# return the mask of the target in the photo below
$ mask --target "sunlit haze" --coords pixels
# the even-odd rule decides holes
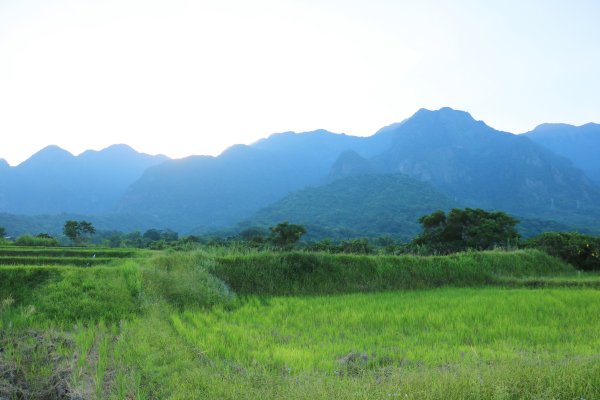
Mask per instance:
[[[600,1],[456,1],[226,0],[213,1],[89,0],[24,1],[7,0],[0,2],[0,156],[14,166],[47,145],[55,144],[77,155],[87,149],[100,149],[115,143],[127,143],[139,151],[179,158],[192,154],[217,154],[234,143],[251,143],[274,132],[323,129],[357,135],[370,135],[383,126],[404,119],[422,107],[434,109],[446,106],[467,111],[497,129],[522,133],[544,122],[586,123],[600,120]]]

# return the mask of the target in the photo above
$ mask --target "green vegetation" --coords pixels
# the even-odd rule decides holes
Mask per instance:
[[[293,374],[318,371],[342,374],[355,374],[388,366],[423,367],[438,367],[444,365],[476,365],[482,362],[499,363],[518,360],[561,361],[580,357],[600,360],[597,349],[600,344],[600,320],[595,317],[600,310],[600,292],[595,290],[579,291],[558,290],[454,289],[431,291],[412,291],[365,295],[361,294],[320,297],[278,297],[265,300],[254,298],[232,312],[217,311],[209,313],[191,311],[172,315],[174,326],[183,337],[192,341],[195,346],[208,352],[217,360],[237,363],[248,369],[255,363],[266,369],[284,371]]]
[[[342,239],[383,236],[388,235],[398,240],[409,241],[419,230],[418,218],[422,215],[440,209],[446,210],[456,206],[454,202],[427,184],[402,174],[366,174],[339,179],[324,186],[307,188],[289,195],[256,213],[251,219],[242,223],[241,227],[248,227],[253,225],[270,226],[284,220],[305,225],[307,229],[307,239],[318,240],[325,238]]]
[[[270,239],[273,244],[281,248],[286,249],[292,248],[300,239],[306,232],[305,226],[296,224],[291,224],[287,222],[280,223],[275,226],[270,228],[271,233],[271,237]]]
[[[48,235],[41,234],[35,236],[25,235],[21,236],[15,241],[15,245],[20,246],[27,246],[48,247],[59,246],[60,244],[56,239]]]
[[[95,254],[97,257],[118,258],[129,258],[141,253],[141,250],[127,249],[113,249],[89,247],[63,247],[37,248],[23,247],[11,245],[12,246],[0,246],[0,256],[31,257],[93,257]]]
[[[424,257],[407,255],[401,256],[375,256],[316,254],[299,252],[289,253],[275,253],[263,252],[215,257],[208,267],[209,271],[227,283],[236,293],[270,295],[330,294],[335,293],[368,292],[386,290],[431,288],[448,285],[465,286],[492,284],[501,276],[531,276],[565,274],[574,274],[575,270],[566,264],[539,251],[529,250],[527,251],[508,252],[500,251],[463,253],[447,256]]]
[[[0,256],[0,265],[62,265],[85,266],[91,266],[110,263],[113,259],[108,257],[96,258],[74,257],[65,258],[63,257],[22,257]]]
[[[507,247],[516,245],[519,237],[515,227],[518,221],[503,212],[490,212],[480,209],[458,209],[454,208],[447,214],[440,210],[428,215],[422,216],[419,220],[424,231],[411,242],[416,245],[424,245],[431,251],[442,253],[450,253],[469,249],[482,250],[491,249],[498,246]]]
[[[575,232],[567,233],[548,232],[530,239],[525,243],[525,247],[540,249],[554,256],[559,257],[579,269],[589,271],[600,271],[600,238],[592,236],[580,234]]]
[[[393,256],[252,250],[248,247],[214,247],[192,252],[70,247],[37,248],[12,246],[0,246],[0,256],[40,261],[35,265],[0,265],[0,398],[178,399],[211,398],[226,399],[365,399],[596,398],[600,396],[599,320],[600,292],[589,287],[600,287],[600,275],[589,273],[581,274],[571,266],[538,250],[470,252],[428,257],[409,255]],[[76,267],[78,258],[87,260],[110,258],[110,266]],[[45,257],[74,261],[71,265],[40,265]]]
[[[66,237],[70,239],[73,243],[80,244],[86,241],[90,237],[94,235],[96,231],[92,223],[85,221],[81,221],[69,220],[64,223],[63,232]]]

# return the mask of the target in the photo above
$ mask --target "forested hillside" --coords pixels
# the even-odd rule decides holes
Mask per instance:
[[[308,229],[308,237],[322,238],[327,237],[336,239],[358,237],[381,236],[385,235],[401,240],[408,241],[420,231],[418,217],[439,209],[446,210],[456,206],[455,202],[438,192],[433,187],[402,174],[365,174],[341,179],[324,186],[307,188],[289,195],[277,202],[261,210],[242,225],[258,225],[269,226],[285,220],[306,225]]]

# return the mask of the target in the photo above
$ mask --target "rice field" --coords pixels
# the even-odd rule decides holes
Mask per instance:
[[[0,399],[40,398],[59,399],[420,399],[592,399],[600,397],[600,276],[576,272],[573,268],[536,251],[472,253],[431,258],[265,253],[226,254],[221,251],[189,253],[110,253],[97,249],[16,250],[5,257],[40,258],[59,257],[64,265],[0,265]],[[94,254],[112,259],[108,265],[69,264],[67,260],[89,259]]]
[[[200,350],[215,359],[234,362],[247,367],[255,365],[274,370],[286,370],[292,373],[316,371],[334,373],[344,366],[345,358],[355,355],[362,368],[373,369],[388,366],[414,366],[438,367],[449,364],[512,361],[535,359],[560,362],[572,358],[596,357],[600,363],[600,290],[542,290],[482,288],[478,289],[452,289],[302,298],[280,297],[265,300],[250,298],[244,305],[232,312],[216,310],[209,313],[188,311],[170,316],[176,331]]]

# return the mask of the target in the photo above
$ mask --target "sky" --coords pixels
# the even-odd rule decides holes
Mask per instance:
[[[446,106],[467,111],[494,128],[519,134],[547,121],[579,125],[600,120],[600,0],[489,0],[407,0],[196,0],[0,0],[0,156],[14,166],[49,144],[55,144],[75,154],[124,142],[139,151],[179,158],[194,154],[218,154],[232,144],[250,143],[276,132],[322,129],[366,137],[386,125],[403,120],[421,108],[437,109]]]

